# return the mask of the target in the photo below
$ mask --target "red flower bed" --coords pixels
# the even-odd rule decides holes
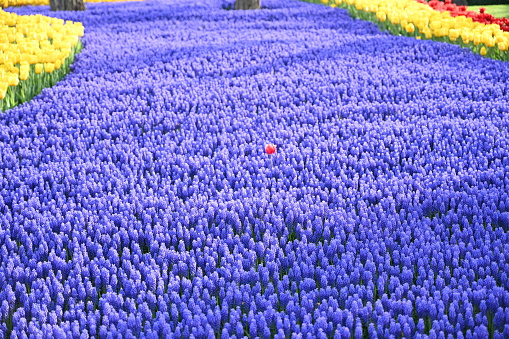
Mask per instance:
[[[468,11],[466,6],[458,6],[452,3],[451,0],[447,0],[444,2],[436,0],[432,0],[428,2],[425,0],[416,0],[422,3],[427,3],[431,7],[436,10],[441,12],[445,11],[449,11],[453,17],[460,16],[464,16],[472,18],[474,21],[486,24],[498,24],[503,31],[509,31],[509,19],[505,18],[495,18],[493,15],[486,13],[484,8],[481,8],[479,13],[472,11]]]

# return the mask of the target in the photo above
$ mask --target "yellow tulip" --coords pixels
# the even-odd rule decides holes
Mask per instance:
[[[485,47],[483,47],[485,46],[481,47],[480,52],[481,55],[484,56],[487,54],[487,51]]]
[[[7,91],[8,86],[4,86],[4,84],[2,83],[0,83],[0,100],[3,100],[5,98]],[[5,85],[7,85],[6,83]]]
[[[480,44],[481,40],[481,36],[478,34],[474,34],[473,41],[475,45],[476,45]]]
[[[469,38],[470,34],[465,30],[463,30],[461,34],[461,37],[464,44],[468,44],[471,40]]]
[[[487,35],[482,35],[481,38],[482,43],[489,47],[494,47],[495,43],[495,42],[494,38],[490,35],[485,34]]]
[[[43,64],[39,63],[35,65],[35,73],[37,74],[41,74],[43,71]]]
[[[437,37],[443,37],[448,36],[449,30],[447,27],[442,27],[440,28],[435,32]]]
[[[425,29],[424,31],[423,29],[423,34],[424,34],[426,39],[431,39],[432,37],[432,33],[430,29]]]
[[[8,85],[13,87],[18,85],[19,83],[19,78],[17,74],[11,74],[8,79]]]
[[[453,41],[457,40],[460,35],[460,31],[457,29],[450,29],[448,35],[450,40]]]
[[[28,79],[29,75],[29,71],[20,71],[20,77],[19,75],[20,80],[23,80],[24,81]]]
[[[393,12],[389,12],[388,17],[390,22],[396,25],[398,25],[400,22],[400,18],[397,12],[391,11]]]
[[[46,73],[51,73],[53,72],[55,68],[55,64],[51,63],[46,63],[45,62],[44,67]]]
[[[437,30],[442,27],[440,21],[432,21],[431,23],[430,21],[429,28],[433,31]]]
[[[21,64],[20,65],[20,72],[28,72],[30,71],[30,67],[28,63],[23,63]]]
[[[378,12],[376,15],[379,20],[383,22],[385,22],[387,18],[387,16],[385,12]]]

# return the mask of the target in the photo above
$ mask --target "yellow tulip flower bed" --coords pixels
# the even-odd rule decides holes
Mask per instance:
[[[69,72],[69,66],[74,60],[75,54],[81,50],[82,46],[80,38],[84,33],[84,28],[82,24],[39,15],[22,16],[0,10],[0,109],[4,111],[26,101],[41,92],[43,88],[52,86]]]
[[[440,12],[423,3],[413,0],[318,0],[322,3],[334,7],[346,8],[351,16],[376,23],[383,29],[388,30],[394,34],[414,37],[418,39],[431,39],[456,44],[470,49],[475,52],[488,57],[505,61],[509,60],[509,32],[502,31],[499,25],[475,22],[470,18],[463,16],[452,16],[448,11]],[[309,2],[319,2],[313,0]]]

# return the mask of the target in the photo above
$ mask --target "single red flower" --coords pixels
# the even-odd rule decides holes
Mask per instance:
[[[266,153],[270,155],[270,154],[274,154],[276,151],[276,145],[272,144],[267,144],[265,147],[265,149]]]

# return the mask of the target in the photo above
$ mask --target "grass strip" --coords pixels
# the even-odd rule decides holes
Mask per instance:
[[[486,10],[485,12],[490,14],[497,18],[509,18],[509,5],[490,5],[488,6],[468,6],[467,9],[471,11],[479,12],[480,7],[481,8],[485,8]]]

